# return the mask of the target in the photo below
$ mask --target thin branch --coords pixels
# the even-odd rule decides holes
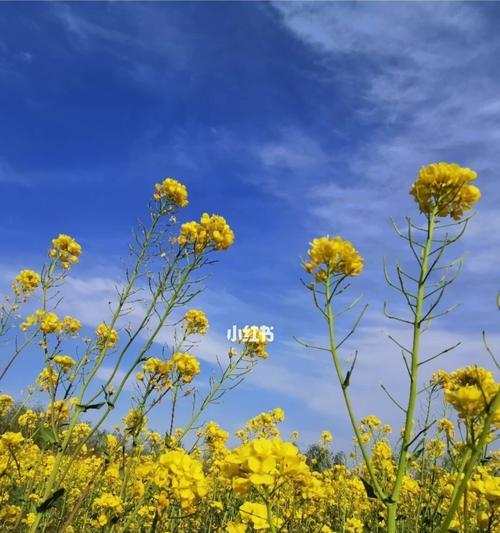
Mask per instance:
[[[331,350],[330,349],[323,347],[313,345],[305,342],[301,340],[297,337],[293,336],[292,338],[297,342],[306,348],[311,349],[315,349],[329,352]]]
[[[447,348],[443,350],[437,354],[426,359],[418,363],[420,367],[421,366],[451,351],[463,343],[460,341],[454,345]]]
[[[393,403],[403,412],[405,413],[406,412],[404,408],[401,405],[390,393],[383,383],[380,383],[380,386],[382,389]]]

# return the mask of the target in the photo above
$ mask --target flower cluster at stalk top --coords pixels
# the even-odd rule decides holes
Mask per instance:
[[[239,342],[244,345],[243,351],[243,355],[250,357],[256,356],[262,359],[268,358],[268,354],[266,350],[269,341],[267,333],[261,328],[255,325],[244,327],[242,338]]]
[[[174,363],[175,368],[178,372],[184,383],[190,383],[194,377],[200,373],[200,365],[195,357],[187,353],[182,353],[178,352],[173,354],[172,359]]]
[[[471,489],[473,492],[485,498],[487,501],[497,505],[500,503],[500,477],[489,475],[487,471],[483,466],[476,469],[478,473],[474,475],[470,483]]]
[[[158,201],[165,200],[170,202],[179,207],[184,207],[188,205],[188,193],[186,188],[183,184],[172,178],[167,178],[162,182],[155,185],[155,191],[153,198]]]
[[[438,162],[422,167],[416,180],[412,185],[410,193],[418,204],[421,212],[429,216],[433,212],[440,217],[450,216],[458,221],[481,197],[481,193],[478,187],[471,185],[472,181],[476,180],[477,174],[471,169],[452,163]]]
[[[195,253],[199,253],[208,248],[218,251],[227,249],[234,243],[234,234],[230,227],[222,216],[213,214],[211,216],[205,213],[201,216],[200,222],[193,221],[185,223],[181,226],[180,234],[178,238],[179,245],[193,244]]]
[[[173,384],[172,379],[170,375],[175,363],[171,360],[165,361],[153,357],[149,357],[146,361],[142,368],[148,377],[148,382],[151,387],[160,391],[170,388]],[[144,380],[144,373],[140,373],[136,376],[140,381]]]
[[[75,364],[75,363],[74,359],[69,356],[65,355],[56,355],[53,359],[54,363],[60,368],[63,373],[67,373]]]
[[[331,237],[326,236],[314,239],[310,244],[310,248],[308,254],[310,261],[303,264],[307,272],[314,274],[317,282],[323,282],[332,275],[351,276],[359,275],[363,268],[364,260],[354,247],[351,242],[343,239],[339,236]]]
[[[475,417],[483,415],[494,398],[500,389],[500,384],[496,383],[494,379],[493,373],[486,369],[475,366],[469,366],[458,370],[449,374],[444,371],[437,372],[433,377],[433,381],[439,383],[444,389],[445,400],[455,408],[461,418]],[[495,416],[495,422],[500,420],[500,409],[497,409]]]
[[[208,320],[204,312],[200,310],[194,309],[189,309],[185,314],[183,318],[183,326],[187,334],[197,334],[206,335],[209,324]]]
[[[22,294],[29,295],[40,285],[41,281],[40,275],[32,270],[21,270],[15,279],[15,282],[12,287],[15,294],[18,295]]]
[[[64,234],[60,234],[58,237],[52,240],[53,248],[49,252],[50,257],[56,258],[60,263],[63,269],[68,269],[70,265],[78,262],[78,259],[82,252],[81,245],[74,239],[68,235]]]

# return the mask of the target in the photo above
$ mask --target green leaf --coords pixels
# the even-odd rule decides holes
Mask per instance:
[[[52,430],[46,427],[42,427],[40,430],[40,436],[43,442],[44,442],[48,444],[53,444],[57,442],[56,436]]]
[[[86,412],[89,410],[95,410],[99,409],[105,405],[106,405],[106,402],[98,402],[100,403],[90,404],[77,404],[76,406],[84,412]]]
[[[61,488],[56,491],[37,507],[36,510],[41,513],[45,512],[49,509],[54,506],[58,499],[60,499],[63,495],[65,491],[65,488]]]
[[[377,496],[373,488],[365,479],[361,478],[360,478],[363,484],[368,497],[371,498],[377,499]]]

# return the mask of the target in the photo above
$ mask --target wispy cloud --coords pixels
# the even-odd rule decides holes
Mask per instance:
[[[500,45],[500,39],[489,22],[487,11],[465,3],[444,3],[433,5],[424,3],[397,5],[347,3],[334,6],[326,3],[275,3],[275,8],[280,12],[283,23],[293,33],[323,56],[327,67],[337,65],[327,61],[349,58],[360,61],[361,74],[356,70],[359,100],[358,117],[373,128],[372,137],[353,154],[351,170],[355,175],[379,184],[411,179],[420,165],[428,161],[455,158],[485,173],[484,178],[493,179],[489,171],[498,167],[499,158],[495,140],[500,136],[500,106],[496,88],[500,77],[495,58]],[[341,70],[339,82],[345,74]]]

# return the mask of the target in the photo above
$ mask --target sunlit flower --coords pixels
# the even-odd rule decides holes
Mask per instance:
[[[468,168],[452,163],[439,162],[430,164],[420,169],[418,177],[411,187],[410,193],[418,204],[422,213],[428,215],[433,212],[440,217],[450,216],[456,220],[460,219],[465,211],[469,210],[481,197],[480,191],[476,186],[469,184],[477,178],[477,173]]]
[[[82,252],[81,245],[74,239],[68,235],[64,234],[60,234],[58,237],[52,240],[53,248],[49,251],[49,255],[59,261],[63,269],[68,269],[70,265],[78,262],[78,259]]]
[[[473,416],[478,416],[483,414],[499,390],[500,385],[495,382],[492,372],[476,366],[471,366],[454,371],[450,375],[442,371],[438,378],[440,383],[444,390],[445,398],[457,411],[462,419]]]
[[[212,249],[218,251],[227,249],[234,243],[234,234],[224,218],[215,214],[210,216],[205,212],[201,218],[199,223],[195,221],[184,223],[181,227],[180,234],[177,241],[182,245],[192,244],[196,253],[199,253],[206,249]]]
[[[160,200],[165,199],[179,207],[184,207],[188,205],[188,193],[186,188],[183,184],[172,178],[167,178],[162,182],[155,185],[155,192],[153,196],[155,200],[159,201]]]
[[[53,358],[54,363],[59,366],[64,373],[68,372],[75,364],[75,361],[70,357],[66,355],[58,355]]]
[[[363,268],[363,259],[354,247],[351,242],[344,240],[340,236],[332,237],[323,237],[314,239],[310,244],[310,248],[308,254],[310,261],[303,264],[306,271],[314,275],[317,282],[323,282],[331,276],[339,275],[346,276],[354,276],[359,275]]]
[[[14,293],[18,295],[22,293],[26,295],[30,294],[40,285],[41,279],[38,273],[37,273],[32,270],[21,270],[15,279],[15,282],[12,287],[14,291]]]
[[[115,348],[116,344],[119,339],[117,332],[113,329],[107,326],[103,323],[101,323],[96,330],[97,344],[101,349],[105,347],[106,348],[111,349]]]
[[[242,337],[239,342],[243,345],[243,355],[250,357],[256,356],[262,359],[266,359],[268,356],[266,349],[269,342],[266,332],[258,326],[253,325],[243,328],[242,333]]]
[[[194,309],[189,309],[185,314],[183,320],[184,321],[183,326],[185,329],[187,334],[197,334],[206,335],[209,324],[208,320],[204,312],[200,310]]]
[[[251,502],[245,502],[240,506],[239,510],[242,521],[247,524],[251,524],[255,531],[266,530],[270,528],[268,520],[267,508],[264,504]],[[272,520],[274,528],[280,528],[283,522],[280,518],[273,516]]]
[[[195,357],[187,353],[178,353],[173,353],[172,359],[175,365],[176,370],[178,371],[184,383],[190,383],[194,377],[200,373],[200,367],[199,363]]]

